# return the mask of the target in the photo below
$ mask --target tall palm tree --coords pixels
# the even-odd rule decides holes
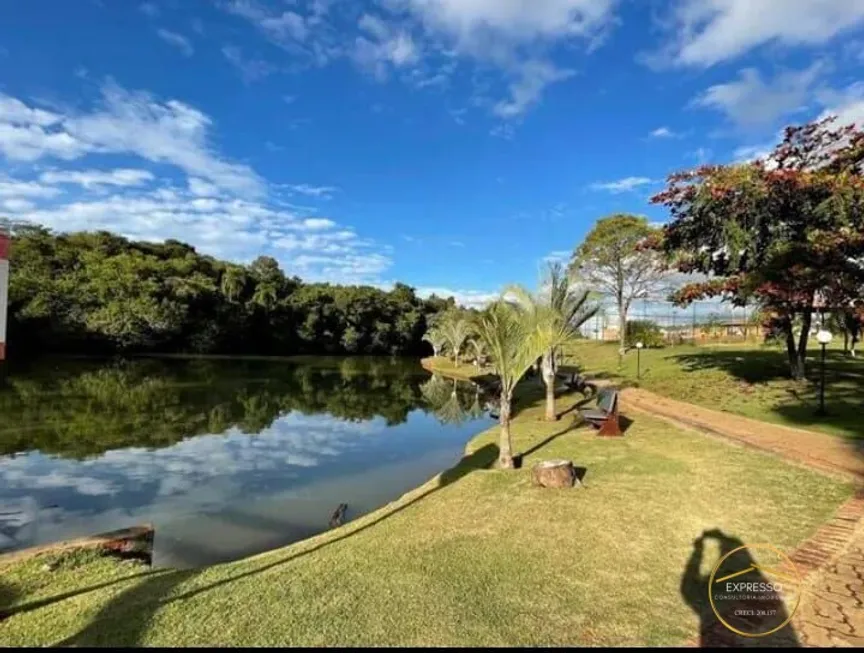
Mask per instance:
[[[504,292],[513,296],[522,309],[529,313],[536,313],[539,309],[548,310],[558,316],[574,335],[582,325],[597,313],[599,306],[589,303],[590,290],[574,288],[563,265],[559,262],[549,264],[538,293],[532,294],[517,286],[510,287]],[[541,375],[546,391],[546,399],[545,420],[554,421],[558,419],[555,404],[555,380],[559,365],[560,355],[560,347],[549,347],[540,358]]]
[[[224,271],[221,278],[221,290],[224,296],[231,302],[236,301],[240,296],[246,284],[246,272],[241,266],[233,265],[228,265]]]
[[[461,352],[466,342],[471,335],[473,330],[473,326],[471,322],[454,311],[443,315],[437,326],[440,330],[447,342],[448,348],[457,366],[459,365]]]
[[[482,367],[486,362],[488,355],[485,344],[481,339],[477,337],[475,333],[468,341],[468,347],[472,353],[475,367]]]
[[[476,322],[477,337],[481,339],[488,350],[493,368],[499,379],[500,389],[499,423],[501,427],[499,450],[499,466],[506,469],[514,468],[510,427],[513,393],[517,384],[534,362],[547,351],[560,346],[572,337],[572,331],[558,315],[546,307],[538,306],[532,311],[526,311],[517,305],[501,299],[489,306],[479,317]]]
[[[257,282],[251,301],[252,303],[268,310],[273,307],[276,303],[278,296],[277,290],[275,286],[268,282]]]

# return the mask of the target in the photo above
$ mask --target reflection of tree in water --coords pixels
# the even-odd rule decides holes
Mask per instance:
[[[434,375],[419,388],[427,404],[433,415],[443,423],[452,424],[459,424],[471,419],[477,419],[483,416],[485,403],[480,386],[475,384],[454,379],[448,379],[438,375]]]
[[[709,598],[710,570],[703,574],[701,570],[705,556],[705,541],[715,540],[720,548],[717,558],[712,565],[734,550],[745,545],[740,539],[727,535],[718,528],[703,532],[693,543],[693,550],[686,564],[680,587],[682,596],[687,604],[698,615],[700,622],[700,646],[767,646],[772,647],[783,646],[796,647],[800,645],[791,624],[776,633],[764,637],[750,638],[736,636],[722,625],[710,605]],[[755,563],[749,551],[745,548],[733,554],[723,567],[742,570],[750,568]],[[784,604],[780,599],[759,602],[759,609],[775,610],[775,619],[778,624],[786,620],[788,613]],[[746,582],[764,583],[771,582],[758,571],[752,571],[746,575]]]
[[[270,427],[277,418],[293,411],[305,414],[328,414],[344,420],[363,421],[381,417],[390,425],[403,424],[410,412],[424,406],[419,387],[426,375],[415,362],[383,359],[309,359],[297,362],[138,359],[107,364],[88,361],[43,362],[24,369],[11,369],[0,382],[0,455],[38,449],[46,453],[79,458],[96,455],[110,449],[135,446],[157,448],[169,446],[185,438],[205,434],[221,434],[234,427],[255,435]]]

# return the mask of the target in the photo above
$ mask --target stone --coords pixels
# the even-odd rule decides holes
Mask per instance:
[[[575,484],[578,488],[582,483],[576,478],[576,473],[572,462],[565,460],[551,460],[538,463],[532,468],[532,478],[535,485],[547,488],[572,488]]]

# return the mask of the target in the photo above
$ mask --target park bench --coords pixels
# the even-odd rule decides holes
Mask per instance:
[[[617,390],[613,388],[607,388],[599,391],[597,395],[597,405],[596,409],[579,410],[582,417],[594,426],[599,428],[598,435],[603,436],[621,436],[622,432],[620,427],[618,410],[619,394]]]

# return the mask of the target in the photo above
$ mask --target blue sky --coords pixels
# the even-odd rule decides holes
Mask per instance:
[[[542,260],[567,255],[600,216],[622,210],[662,221],[666,213],[646,202],[669,172],[705,161],[722,162],[751,158],[773,143],[783,125],[835,112],[846,122],[864,119],[864,0],[379,0],[51,1],[7,2],[0,13],[0,214],[36,221],[59,230],[109,229],[137,239],[184,239],[206,253],[245,262],[262,253],[276,257],[286,271],[308,279],[388,285],[399,279],[422,291],[452,292],[465,301],[481,300],[511,281],[535,285]]]

